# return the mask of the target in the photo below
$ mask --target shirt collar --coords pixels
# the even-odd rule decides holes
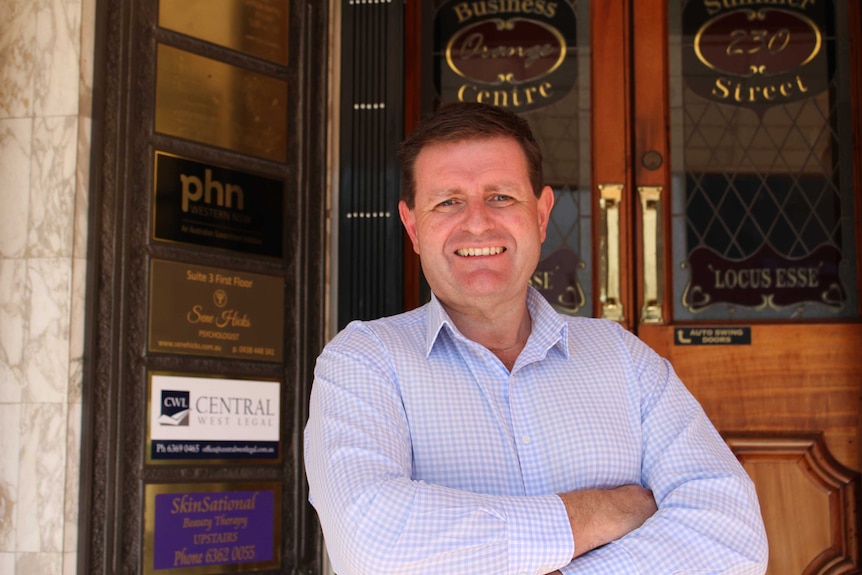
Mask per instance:
[[[532,319],[532,331],[526,347],[521,355],[528,353],[545,355],[552,347],[556,347],[565,357],[569,358],[568,339],[568,326],[564,319],[547,301],[539,292],[532,287],[528,287],[527,296],[527,306]],[[455,338],[463,340],[467,339],[457,328],[436,296],[432,292],[430,301],[426,306],[427,311],[425,356],[429,356],[439,338],[445,326]]]

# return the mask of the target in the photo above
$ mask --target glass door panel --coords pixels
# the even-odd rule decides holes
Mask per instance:
[[[853,172],[848,38],[846,2],[750,3],[693,0],[669,3],[669,43],[671,143],[673,317],[677,320],[769,320],[854,318],[858,315]]]
[[[570,315],[592,315],[592,198],[590,192],[591,170],[590,15],[588,2],[564,0],[548,2],[466,2],[462,0],[434,1],[432,66],[426,82],[434,88],[433,107],[452,101],[478,101],[511,109],[528,121],[544,153],[544,181],[554,189],[556,199],[539,265],[530,282],[557,310]]]

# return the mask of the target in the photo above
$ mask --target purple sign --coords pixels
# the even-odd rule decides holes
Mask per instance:
[[[572,314],[577,312],[586,303],[583,291],[577,279],[577,270],[584,267],[582,261],[574,251],[567,246],[562,246],[540,261],[529,283],[540,292],[554,307],[563,312]]]
[[[758,308],[766,307],[779,308],[809,302],[837,309],[845,303],[847,297],[839,276],[838,269],[841,255],[837,248],[831,245],[822,245],[806,257],[793,259],[779,255],[772,247],[765,246],[752,256],[740,261],[726,259],[708,248],[697,248],[688,256],[688,266],[691,272],[691,279],[683,295],[683,302],[691,311],[698,311],[714,304],[723,303]]]
[[[153,572],[201,567],[208,568],[208,572],[225,572],[224,569],[212,571],[212,567],[239,564],[258,564],[257,569],[277,566],[276,493],[274,484],[272,489],[233,491],[211,491],[159,493],[154,495],[152,528]]]

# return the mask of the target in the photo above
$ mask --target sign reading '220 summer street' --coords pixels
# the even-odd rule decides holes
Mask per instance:
[[[826,2],[803,0],[784,2],[756,0],[741,2],[721,0],[690,0],[686,5],[683,18],[684,34],[693,49],[684,51],[683,65],[686,82],[693,91],[710,101],[743,107],[762,113],[771,106],[793,102],[821,93],[828,88],[831,78],[823,29],[829,9]]]

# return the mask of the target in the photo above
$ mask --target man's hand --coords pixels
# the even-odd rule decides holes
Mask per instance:
[[[559,495],[566,507],[575,544],[574,558],[621,537],[640,526],[658,510],[651,491],[637,485],[626,485],[617,488],[605,490],[594,489],[570,492]]]

